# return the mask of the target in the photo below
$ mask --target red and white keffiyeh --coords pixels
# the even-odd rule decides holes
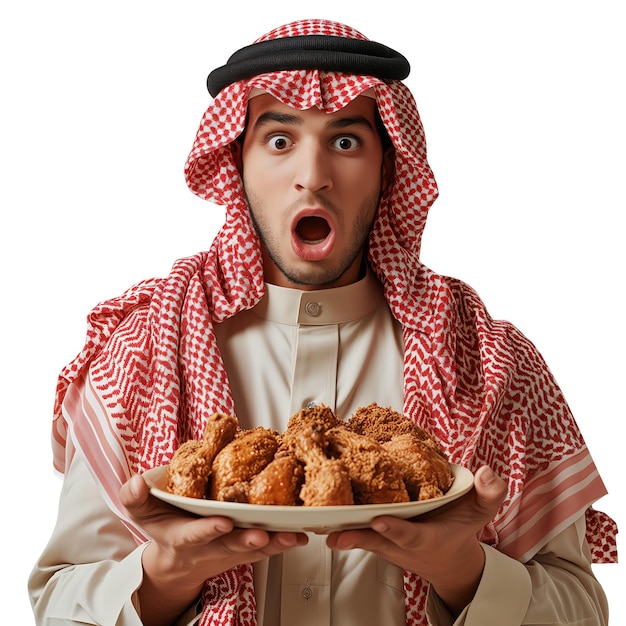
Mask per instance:
[[[123,519],[139,543],[146,537],[125,518],[118,490],[132,474],[168,462],[180,441],[201,437],[207,415],[217,411],[234,413],[226,373],[215,342],[214,325],[256,304],[264,292],[260,245],[251,225],[239,175],[229,146],[244,129],[248,95],[253,88],[262,89],[286,104],[303,110],[315,106],[327,112],[337,111],[367,89],[374,90],[380,114],[396,150],[394,184],[384,195],[370,238],[369,261],[384,288],[391,311],[403,326],[405,347],[405,414],[437,437],[454,462],[475,470],[485,462],[509,482],[509,496],[482,538],[508,555],[524,562],[573,520],[587,511],[588,537],[596,562],[616,561],[615,525],[609,517],[589,507],[606,492],[564,398],[536,348],[509,323],[492,320],[476,293],[463,282],[436,274],[421,264],[418,253],[427,214],[437,195],[437,185],[427,162],[423,128],[411,93],[402,82],[316,70],[293,70],[268,73],[228,85],[216,96],[203,118],[185,169],[188,186],[198,196],[226,206],[226,221],[208,252],[177,261],[168,277],[143,282],[119,297],[100,304],[90,313],[87,341],[81,353],[60,373],[52,434],[56,467],[63,472],[66,457],[74,452],[66,443],[66,433],[86,460],[112,509]],[[242,566],[207,581],[202,624],[256,624],[252,566]],[[366,39],[348,26],[322,20],[305,20],[278,28],[259,40],[317,34]],[[405,572],[407,625],[427,624],[424,612],[427,584],[416,576]]]

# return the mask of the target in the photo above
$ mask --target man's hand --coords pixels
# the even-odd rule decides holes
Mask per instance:
[[[460,499],[432,512],[410,521],[388,516],[382,516],[375,519],[368,530],[352,530],[330,534],[327,541],[330,548],[344,549],[359,548],[370,551],[406,570],[417,574],[429,582],[454,615],[458,615],[472,599],[480,581],[484,565],[484,553],[476,536],[484,525],[491,521],[506,496],[507,484],[484,465],[475,474],[474,489]]]
[[[304,545],[307,541],[306,535],[301,533],[270,533],[260,529],[235,529],[232,520],[222,517],[198,518],[160,501],[149,494],[149,489],[143,478],[137,474],[121,487],[121,499],[131,519],[151,537],[151,541],[144,551],[142,561],[144,573],[142,585],[138,591],[143,623],[147,625],[171,624],[198,596],[205,580],[240,564],[252,563],[283,552],[298,545]]]

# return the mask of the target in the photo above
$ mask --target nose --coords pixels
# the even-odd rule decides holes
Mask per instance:
[[[333,181],[332,172],[331,161],[330,157],[324,148],[315,142],[305,142],[299,146],[298,155],[296,161],[295,179],[294,183],[297,190],[315,192],[331,190]]]

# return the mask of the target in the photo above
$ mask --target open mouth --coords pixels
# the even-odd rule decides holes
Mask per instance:
[[[295,228],[295,232],[299,239],[304,243],[312,245],[320,243],[327,238],[331,231],[330,225],[328,223],[324,218],[316,216],[305,216],[299,220]]]
[[[330,216],[320,209],[306,209],[294,218],[291,235],[291,243],[294,253],[300,258],[306,261],[321,261],[330,255],[334,247],[336,236],[334,225]]]

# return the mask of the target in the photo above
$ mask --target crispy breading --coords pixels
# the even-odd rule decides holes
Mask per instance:
[[[279,437],[281,450],[283,449],[293,453],[295,444],[295,438],[309,427],[318,426],[325,431],[341,423],[339,419],[333,411],[327,406],[322,404],[304,408],[292,415],[288,421],[286,430]]]
[[[345,427],[340,426],[330,429],[327,433],[329,454],[341,460],[348,471],[356,504],[382,504],[404,502],[408,502],[410,499],[403,481],[400,469],[390,454],[376,441],[369,437],[353,432]]]
[[[420,440],[431,441],[436,445],[430,434],[401,413],[387,407],[382,407],[372,402],[369,406],[359,407],[347,421],[347,426],[355,432],[372,438],[381,443],[388,441],[394,436],[401,434],[411,434]]]
[[[354,498],[351,482],[347,469],[341,460],[327,457],[325,451],[327,447],[327,443],[324,426],[320,423],[311,423],[306,425],[301,429],[294,429],[292,442],[295,456],[304,464],[305,481],[300,493],[300,498],[305,506],[319,506],[350,505],[354,504]]]
[[[208,420],[203,435],[203,439],[210,449],[210,454],[211,462],[224,446],[233,440],[238,430],[239,424],[236,417],[220,413],[214,413]]]
[[[442,496],[446,493],[452,484],[453,479],[450,464],[442,454],[411,434],[402,434],[393,437],[382,445],[397,462],[402,473],[403,479],[412,500],[424,500]]]
[[[211,471],[211,462],[208,456],[209,449],[202,440],[190,440],[185,442],[179,447],[167,469],[167,490],[173,494],[195,498],[205,498],[207,482]]]
[[[248,500],[249,504],[270,505],[285,505],[294,506],[302,503],[299,498],[301,488],[304,481],[304,470],[302,464],[288,454],[277,453],[274,459],[262,470],[251,479],[248,490]]]
[[[217,413],[209,418],[202,441],[187,441],[179,448],[167,470],[168,490],[181,495],[234,502],[247,502],[255,504],[316,506],[395,503],[439,497],[449,489],[453,480],[450,463],[439,444],[425,430],[394,410],[373,404],[358,408],[346,423],[342,422],[329,407],[322,405],[301,409],[289,419],[286,430],[280,435],[272,429],[260,427],[249,430],[241,430],[235,417]]]
[[[215,413],[208,418],[202,440],[189,440],[180,445],[167,469],[167,490],[177,495],[196,498],[205,498],[207,486],[213,461],[218,452],[234,438],[238,425],[238,421],[236,417],[231,416],[220,413]]]
[[[248,482],[272,461],[278,447],[277,433],[272,429],[260,427],[250,430],[240,431],[235,438],[216,455],[212,465],[212,473],[209,483],[209,495],[211,499],[225,501],[247,502]]]

